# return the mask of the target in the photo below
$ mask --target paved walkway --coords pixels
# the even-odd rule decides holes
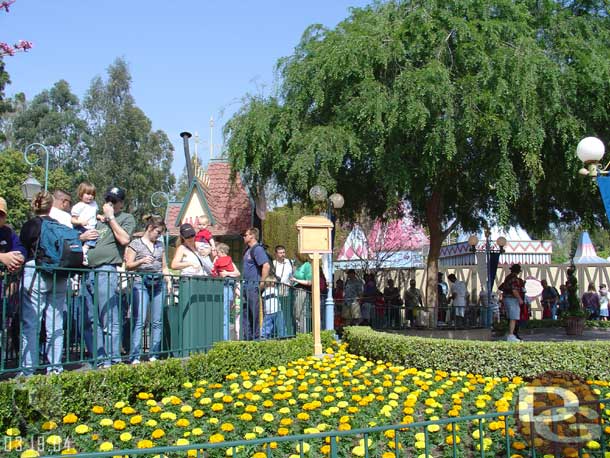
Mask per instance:
[[[585,328],[583,335],[579,336],[567,335],[564,328],[544,328],[540,329],[525,329],[519,332],[525,342],[532,341],[545,341],[558,342],[583,341],[610,340],[610,330],[604,330],[592,328]],[[493,340],[503,340],[504,336],[496,338],[494,336]]]

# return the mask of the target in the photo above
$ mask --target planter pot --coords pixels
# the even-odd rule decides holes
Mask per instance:
[[[579,336],[583,334],[586,318],[584,317],[566,317],[566,335],[574,335]]]

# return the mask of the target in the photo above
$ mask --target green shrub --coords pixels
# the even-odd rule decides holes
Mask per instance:
[[[532,319],[527,321],[523,328],[524,330],[531,329],[539,329],[562,328],[566,326],[565,321],[560,319],[560,320],[545,319],[537,320]],[[610,329],[610,321],[587,320],[585,323],[586,328]],[[493,329],[496,334],[499,335],[505,334],[508,330],[508,320],[502,320],[493,324]]]
[[[0,429],[5,429],[9,426],[18,423],[22,432],[28,431],[28,426],[39,419],[62,417],[71,411],[81,418],[87,414],[92,405],[110,406],[119,401],[134,402],[138,392],[150,392],[161,397],[172,393],[185,382],[201,380],[220,381],[229,373],[281,365],[312,354],[313,342],[311,335],[299,335],[292,339],[251,342],[219,342],[206,354],[196,354],[183,360],[172,358],[138,366],[118,365],[106,370],[78,371],[67,372],[57,375],[40,375],[0,382]],[[329,347],[333,341],[332,333],[325,330],[322,334],[323,349]]]
[[[610,342],[602,341],[560,342],[498,342],[436,339],[402,336],[374,331],[364,327],[349,327],[344,329],[343,340],[348,344],[349,352],[375,360],[382,360],[410,367],[449,371],[462,370],[487,376],[533,376],[548,370],[562,370],[571,372],[590,379],[610,380],[610,367],[607,363],[607,356],[610,352]]]

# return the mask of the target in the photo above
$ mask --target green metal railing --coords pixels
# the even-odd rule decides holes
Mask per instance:
[[[80,458],[133,457],[154,456],[165,457],[190,456],[200,458],[225,457],[278,457],[297,456],[301,458],[314,456],[335,458],[351,456],[374,457],[440,457],[447,458],[476,457],[504,457],[527,456],[533,458],[547,456],[602,457],[606,456],[608,434],[602,424],[599,435],[571,447],[571,453],[566,453],[564,445],[544,450],[535,445],[533,433],[528,437],[521,435],[515,422],[515,411],[507,411],[443,419],[369,427],[344,431],[338,430],[305,434],[213,443],[209,442],[194,443],[186,445],[157,447],[145,449],[115,449],[103,452],[80,453],[71,456]],[[56,450],[38,450],[41,456],[57,456],[68,444],[64,444]],[[593,447],[588,440],[596,440],[599,447]],[[491,422],[501,425],[492,430]],[[600,403],[596,401],[598,411]]]
[[[273,320],[274,328],[262,328],[266,315],[263,303],[259,301],[261,291],[254,285],[254,298],[258,312],[258,321],[250,320],[251,329],[245,329],[243,318],[249,309],[242,292],[249,286],[239,279],[229,281],[210,277],[183,277],[137,272],[109,272],[87,269],[57,269],[40,276],[38,268],[26,265],[20,274],[1,273],[0,282],[1,317],[0,330],[0,375],[29,374],[39,371],[54,372],[81,367],[87,365],[93,368],[118,363],[172,357],[185,357],[192,353],[208,351],[216,341],[293,337],[296,330],[294,312],[297,297],[302,299],[304,323],[299,332],[309,332],[311,328],[310,293],[283,286],[282,294],[278,295],[279,310],[282,320]],[[161,301],[160,325],[153,312],[160,312],[149,301],[146,313],[143,308],[143,295]],[[140,352],[133,355],[134,332],[140,333]],[[143,326],[134,329],[140,315]],[[160,344],[155,344],[160,333]]]

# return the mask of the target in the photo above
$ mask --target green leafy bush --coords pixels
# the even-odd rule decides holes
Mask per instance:
[[[183,360],[172,358],[138,366],[118,365],[106,370],[64,372],[58,375],[40,375],[0,382],[0,430],[14,424],[16,418],[22,431],[28,431],[28,426],[39,420],[65,415],[70,412],[83,417],[92,404],[111,405],[118,401],[135,401],[138,392],[150,392],[161,397],[175,391],[176,387],[188,381],[206,380],[220,382],[228,373],[280,365],[312,354],[313,342],[311,335],[299,335],[292,339],[251,342],[219,342],[206,354],[197,354]],[[332,333],[325,330],[322,334],[323,349],[329,347],[333,341]]]
[[[602,341],[560,342],[535,342],[527,343],[455,340],[401,336],[379,332],[363,327],[349,327],[344,329],[343,340],[347,343],[350,352],[375,360],[377,359],[420,369],[430,368],[436,370],[452,371],[461,370],[486,376],[533,376],[548,370],[558,370],[569,371],[589,379],[608,380],[610,376],[610,367],[607,363],[607,356],[610,352],[610,342]]]

